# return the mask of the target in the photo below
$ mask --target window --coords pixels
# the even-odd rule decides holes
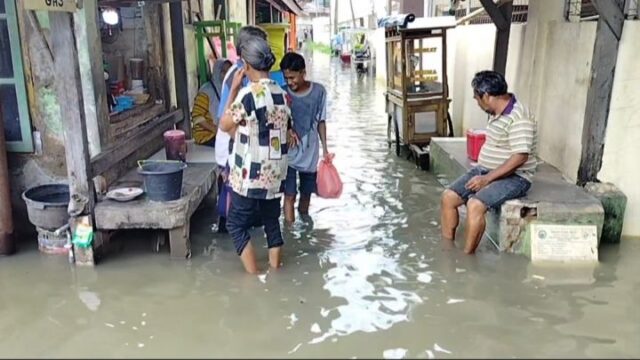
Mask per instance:
[[[187,0],[186,6],[183,6],[183,12],[186,12],[185,24],[192,24],[198,21],[205,20],[202,16],[203,12],[203,7],[202,0]]]
[[[598,16],[598,13],[595,7],[590,0],[567,0],[565,4],[565,19],[572,21],[597,20]]]
[[[596,21],[599,17],[598,11],[591,0],[566,0],[565,5],[565,18],[570,21],[574,22],[585,21]],[[623,9],[626,19],[632,20],[639,18],[639,12],[638,14],[640,0],[626,0],[624,9]]]
[[[7,150],[14,152],[33,152],[33,145],[26,92],[22,64],[22,59],[18,29],[15,2],[11,0],[0,0],[0,105],[4,127]]]
[[[228,20],[227,8],[228,8],[226,0],[214,0],[214,19],[217,20]]]
[[[406,58],[406,70],[405,79],[407,79],[407,93],[437,94],[443,92],[443,66],[442,62],[443,58],[443,37],[426,37],[428,38],[410,39],[405,40]]]
[[[256,5],[256,23],[258,24],[267,23],[271,23],[272,13],[271,5],[269,3],[265,2],[258,2]]]
[[[484,8],[480,0],[458,0],[452,1],[446,0],[439,0],[434,2],[436,15],[438,16],[455,15],[456,19],[458,20],[478,10]],[[529,0],[512,0],[512,23],[526,23],[528,16],[528,8]],[[468,24],[492,24],[493,22],[489,15],[486,12],[479,15],[469,21]]]

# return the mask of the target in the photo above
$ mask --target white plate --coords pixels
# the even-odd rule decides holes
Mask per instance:
[[[144,193],[143,189],[136,187],[127,187],[123,188],[120,188],[109,191],[106,195],[108,198],[113,200],[118,201],[124,202],[132,200]]]

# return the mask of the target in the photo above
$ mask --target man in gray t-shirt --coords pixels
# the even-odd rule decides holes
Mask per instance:
[[[287,85],[286,89],[289,97],[294,130],[301,142],[296,147],[289,149],[288,157],[289,165],[285,185],[285,200],[284,205],[285,219],[288,223],[296,220],[294,211],[296,196],[299,189],[300,195],[298,209],[301,215],[308,215],[311,194],[317,192],[316,185],[317,169],[319,158],[319,146],[321,141],[323,148],[323,157],[328,155],[326,139],[326,91],[322,85],[305,79],[306,69],[304,57],[299,54],[291,52],[286,54],[280,62],[280,67],[283,72]],[[298,189],[295,188],[300,177],[300,183]]]

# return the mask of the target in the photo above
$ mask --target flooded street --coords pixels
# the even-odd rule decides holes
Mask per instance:
[[[283,269],[256,277],[245,274],[228,235],[220,235],[211,230],[215,222],[212,203],[192,217],[193,258],[188,261],[170,261],[168,252],[153,253],[149,232],[131,232],[119,240],[125,249],[109,256],[94,269],[72,268],[65,257],[41,255],[36,248],[36,238],[23,242],[17,255],[0,259],[0,355],[6,357],[223,357],[457,358],[466,357],[640,357],[640,275],[640,241],[624,240],[620,246],[601,246],[600,264],[594,267],[538,268],[522,256],[500,255],[484,243],[476,256],[466,256],[459,250],[443,251],[439,241],[439,196],[442,189],[432,174],[416,169],[414,163],[398,157],[386,145],[386,118],[381,86],[371,77],[358,77],[351,70],[321,54],[315,55],[309,76],[325,85],[329,96],[327,125],[330,151],[337,153],[335,163],[346,186],[339,200],[311,199],[311,219],[300,219],[291,227],[282,229],[285,240]],[[264,236],[254,228],[253,235],[261,264],[267,264]]]

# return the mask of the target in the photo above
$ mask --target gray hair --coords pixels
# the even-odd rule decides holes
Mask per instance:
[[[241,51],[243,60],[256,70],[261,71],[269,71],[276,61],[275,56],[266,40],[257,37],[253,37],[242,43]]]
[[[471,84],[475,95],[481,98],[485,93],[491,96],[498,96],[507,94],[508,90],[508,86],[504,76],[502,74],[495,71],[485,70],[486,71],[481,71],[475,74]]]
[[[238,32],[235,47],[236,45],[236,51],[238,56],[241,56],[242,52],[241,48],[243,44],[252,38],[257,37],[266,40],[267,38],[267,33],[262,29],[256,26],[248,25],[240,28]]]

